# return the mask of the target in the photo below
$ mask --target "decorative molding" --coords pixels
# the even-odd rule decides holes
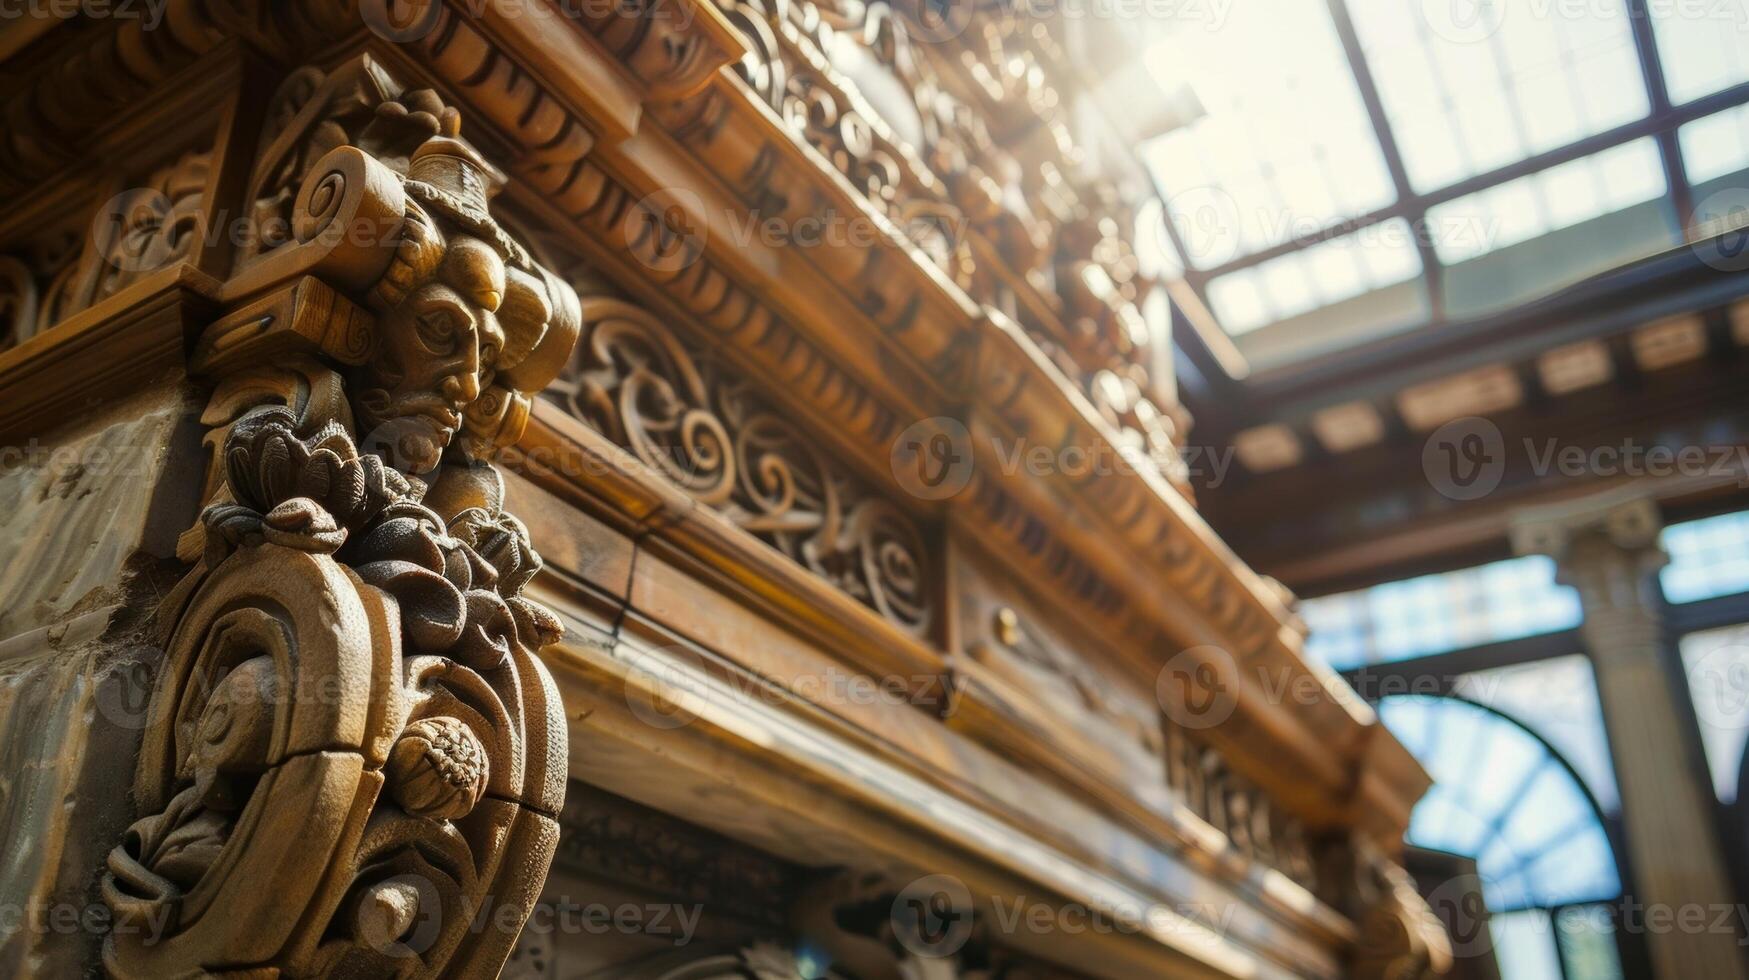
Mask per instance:
[[[569,792],[560,820],[561,836],[555,863],[570,870],[604,877],[625,885],[644,888],[657,895],[701,903],[728,913],[780,926],[794,882],[791,867],[756,850],[667,815],[581,785]]]
[[[230,291],[267,296],[217,320],[197,345],[196,367],[215,388],[205,416],[218,452],[198,535],[199,562],[158,611],[164,647],[133,793],[142,815],[110,853],[102,894],[117,918],[103,957],[112,977],[147,977],[221,970],[266,975],[496,976],[552,860],[567,767],[564,712],[536,654],[563,631],[556,617],[521,594],[542,564],[520,522],[503,510],[503,485],[489,458],[521,432],[529,400],[563,365],[581,328],[576,298],[493,220],[487,198],[495,174],[459,136],[459,114],[422,92],[391,98],[394,87],[369,62],[355,62],[329,77],[294,73],[297,89],[315,96],[300,107],[278,101],[286,126],[268,131],[252,192],[256,216],[285,213],[290,233],[244,255]],[[421,136],[404,157],[370,135],[387,127]],[[357,135],[344,130],[351,117],[371,120]]]
[[[929,554],[918,528],[900,509],[868,491],[794,425],[770,409],[737,376],[689,351],[647,310],[613,297],[587,296],[582,302],[586,333],[574,359],[547,395],[705,504],[909,632],[927,636],[936,616],[935,559]]]

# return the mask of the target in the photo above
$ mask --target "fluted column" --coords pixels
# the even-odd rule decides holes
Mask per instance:
[[[1641,908],[1635,924],[1645,926],[1654,972],[1662,980],[1746,977],[1742,952],[1733,933],[1711,927],[1734,900],[1711,819],[1710,787],[1686,766],[1679,695],[1662,660],[1660,611],[1654,574],[1667,561],[1657,542],[1661,523],[1656,505],[1650,498],[1614,494],[1524,514],[1514,523],[1513,542],[1518,552],[1546,554],[1557,560],[1559,580],[1579,591],[1584,615],[1581,633],[1591,655],[1620,787],[1626,843],[1633,862],[1638,893],[1630,896]],[[1701,921],[1696,907],[1709,911],[1700,930],[1680,925]]]

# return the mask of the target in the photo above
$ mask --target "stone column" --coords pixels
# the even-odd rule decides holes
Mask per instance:
[[[1520,515],[1513,523],[1513,544],[1519,553],[1549,554],[1557,562],[1559,580],[1579,591],[1584,617],[1580,632],[1591,654],[1622,798],[1624,830],[1639,893],[1629,896],[1644,909],[1639,923],[1649,923],[1647,942],[1656,976],[1664,980],[1745,977],[1744,960],[1735,934],[1711,928],[1734,900],[1722,852],[1710,819],[1711,787],[1687,765],[1678,696],[1662,657],[1660,610],[1654,573],[1667,561],[1657,542],[1661,524],[1656,504],[1647,497],[1611,494]]]

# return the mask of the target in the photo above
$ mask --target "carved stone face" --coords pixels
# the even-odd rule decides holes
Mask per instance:
[[[459,234],[450,237],[434,272],[410,289],[403,300],[380,316],[377,354],[363,370],[361,388],[356,398],[361,434],[378,445],[396,467],[413,475],[432,471],[463,424],[462,412],[492,383],[506,338],[496,316],[506,293],[505,262],[493,248],[477,238]]]

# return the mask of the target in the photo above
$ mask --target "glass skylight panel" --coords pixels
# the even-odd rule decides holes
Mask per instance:
[[[1542,556],[1526,556],[1471,568],[1378,585],[1365,590],[1302,600],[1301,611],[1312,631],[1306,648],[1312,655],[1323,657],[1339,670],[1353,669],[1368,663],[1386,663],[1483,644],[1577,627],[1581,616],[1577,592],[1554,581],[1554,562]],[[1319,627],[1330,626],[1327,636]]]
[[[1547,747],[1513,719],[1454,697],[1394,696],[1379,702],[1380,718],[1436,781],[1414,809],[1407,837],[1412,844],[1463,854],[1476,859],[1486,899],[1494,911],[1508,911],[1530,905],[1552,906],[1609,900],[1621,892],[1615,861],[1598,814],[1574,776]]]
[[[1436,251],[1443,263],[1451,265],[1664,196],[1668,188],[1657,145],[1649,136],[1486,189],[1429,209],[1427,218]]]
[[[1678,141],[1689,182],[1696,184],[1703,183],[1749,168],[1749,104],[1698,119],[1679,128]]]
[[[1455,683],[1454,693],[1497,709],[1525,725],[1553,745],[1581,776],[1599,804],[1607,813],[1619,809],[1619,795],[1591,663],[1583,654],[1576,654],[1466,674]]]
[[[1602,0],[1580,5],[1519,4],[1505,0],[1474,4],[1404,3],[1400,0],[1346,0],[1412,188],[1428,192],[1644,117],[1649,105],[1632,38],[1630,21],[1622,0]],[[1470,17],[1445,16],[1469,9]]]
[[[1247,269],[1220,277],[1208,283],[1206,290],[1208,302],[1218,321],[1228,333],[1237,336],[1265,325],[1271,320],[1271,313],[1266,305],[1254,271]]]
[[[1207,287],[1209,302],[1222,326],[1231,334],[1239,335],[1271,323],[1325,307],[1417,277],[1422,269],[1411,228],[1405,219],[1391,219],[1212,280]]]
[[[1745,747],[1749,740],[1749,624],[1690,634],[1681,638],[1679,645],[1682,662],[1699,727],[1703,749],[1719,801],[1730,805],[1739,797],[1738,775]]]
[[[1671,560],[1660,571],[1662,589],[1670,602],[1688,602],[1741,592],[1749,591],[1749,512],[1737,512],[1669,526],[1662,532],[1661,541]]]
[[[1204,269],[1306,236],[1339,221],[1386,207],[1396,197],[1377,141],[1324,0],[1277,0],[1268,4],[1234,4],[1220,29],[1183,28],[1152,46],[1147,60],[1165,85],[1189,78],[1206,115],[1151,142],[1143,152],[1165,194],[1169,216],[1183,239],[1189,264]],[[1291,286],[1283,302],[1294,305]]]
[[[1654,4],[1650,5],[1657,49],[1672,104],[1679,105],[1733,85],[1749,80],[1749,23],[1743,22],[1749,11],[1737,3]]]

